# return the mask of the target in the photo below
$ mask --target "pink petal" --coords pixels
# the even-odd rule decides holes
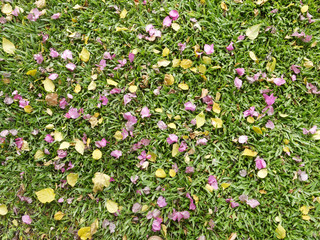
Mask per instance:
[[[257,200],[253,199],[249,200],[248,199],[247,204],[252,208],[254,208],[260,205],[260,204]]]
[[[144,106],[146,107],[143,107],[140,113],[142,118],[149,117],[151,116],[150,111],[148,108],[149,107]]]
[[[214,51],[214,44],[209,45],[207,44],[204,45],[204,50],[207,55],[209,55],[213,53]]]
[[[261,169],[266,168],[266,162],[264,161],[265,160],[259,157],[258,156],[255,160],[256,166],[256,168],[260,170]]]
[[[166,27],[170,27],[172,23],[172,21],[170,17],[168,16],[164,18],[163,22],[163,26]]]
[[[26,215],[22,216],[22,222],[29,225],[30,224],[32,223],[32,220],[29,215]]]
[[[242,85],[242,80],[237,77],[234,79],[234,83],[237,89],[240,89]]]
[[[239,68],[235,69],[238,75],[240,76],[244,75],[245,71],[245,69],[243,68]]]
[[[169,137],[167,139],[168,144],[172,144],[173,143],[178,142],[178,136],[174,134],[169,134]]]
[[[122,155],[122,151],[118,150],[115,150],[111,152],[111,156],[116,157],[114,158],[119,159]]]
[[[185,108],[185,110],[195,111],[196,107],[196,105],[192,104],[194,103],[188,102],[184,104]]]
[[[265,128],[274,129],[275,125],[274,124],[271,120],[268,120],[268,121],[265,126],[267,127]]]
[[[162,196],[160,196],[157,201],[158,206],[162,208],[163,207],[167,206],[167,204],[165,198]]]
[[[249,136],[243,135],[239,137],[238,142],[242,144],[245,143],[247,143],[248,137]]]
[[[177,10],[171,10],[169,13],[170,18],[173,20],[177,20],[179,16],[179,14]]]

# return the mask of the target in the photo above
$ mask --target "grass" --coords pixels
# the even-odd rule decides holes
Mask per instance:
[[[319,45],[311,47],[312,42],[319,41],[319,10],[316,1],[304,1],[316,22],[299,21],[301,5],[298,1],[279,1],[269,1],[260,6],[248,0],[238,4],[233,1],[225,1],[229,9],[225,13],[220,6],[221,1],[207,1],[206,5],[197,1],[147,1],[146,5],[135,5],[133,1],[70,1],[47,0],[46,13],[33,23],[26,17],[35,4],[20,0],[16,5],[24,9],[24,13],[1,25],[0,37],[8,38],[17,47],[14,56],[0,49],[0,73],[2,77],[0,84],[0,130],[18,129],[17,136],[8,135],[0,148],[0,204],[5,204],[9,212],[0,218],[1,239],[75,239],[80,228],[89,226],[98,218],[99,226],[92,239],[145,239],[149,236],[157,235],[165,239],[196,239],[203,235],[208,239],[227,239],[233,233],[237,233],[239,239],[276,239],[275,230],[279,223],[286,229],[286,239],[316,239],[320,237],[319,213],[320,203],[314,199],[320,196],[319,169],[320,143],[303,134],[302,128],[309,128],[320,123],[320,103],[318,95],[309,93],[305,83],[309,82],[319,87]],[[206,65],[205,79],[198,73],[169,65],[158,70],[152,67],[161,59],[191,59],[194,67],[203,64],[202,58],[196,58],[192,47],[198,44],[203,52],[203,45],[214,43],[215,53],[209,56],[212,62]],[[70,160],[75,167],[63,173],[46,163],[55,159],[61,142],[46,143],[43,138],[54,131],[45,128],[52,123],[56,130],[64,134],[64,141],[71,143],[67,157],[59,161],[68,164]],[[54,83],[59,99],[66,98],[68,93],[74,95],[66,109],[48,105],[44,98],[47,94],[41,81],[50,74],[41,72],[40,67],[53,69],[59,76]],[[276,98],[273,115],[267,115],[250,124],[242,113],[253,105],[260,114],[266,105],[261,93],[262,89],[271,89]],[[188,135],[187,146],[195,152],[189,155],[190,162],[185,161],[186,151],[172,158],[172,146],[165,141],[170,133],[180,137]],[[92,115],[98,112],[104,121],[93,129],[84,118],[70,119],[63,117],[71,107],[84,109],[84,113]],[[117,142],[113,135],[124,128],[126,122],[122,115],[129,111],[138,118],[132,136]],[[240,155],[246,147],[254,150],[267,162],[268,176],[262,180],[257,175],[254,158]],[[221,113],[206,112],[206,106],[200,98],[202,89],[207,89],[213,98],[220,92]],[[60,53],[67,49],[71,50],[77,68],[73,73],[67,70],[63,59],[49,57],[50,48],[54,48]],[[265,80],[249,83],[244,76],[252,76],[260,70],[267,73],[268,78],[284,76],[287,84],[279,86]],[[102,172],[115,179],[102,191],[94,194],[92,179],[96,172]],[[17,101],[10,105],[4,104],[4,99],[16,90],[34,109],[27,114]],[[115,80],[123,91],[119,94],[108,95],[108,104],[98,109],[99,96],[115,87],[107,85],[107,79]],[[152,231],[152,221],[146,218],[148,211],[160,209],[164,228],[156,234]],[[162,27],[162,21],[173,8],[181,14],[175,22],[181,26],[179,31]],[[145,28],[149,23],[162,31],[162,37],[152,42],[137,37],[139,33],[146,35]],[[138,157],[143,149],[158,156],[144,171],[138,168]],[[54,202],[43,204],[38,200],[35,192],[45,188],[53,188],[56,195]],[[245,35],[246,28],[261,23],[260,35],[254,40],[237,41],[238,35]],[[82,155],[76,151],[73,144],[75,138],[81,139],[85,133],[92,142]],[[92,152],[96,148],[94,142],[105,138],[111,143],[101,149],[103,156],[101,160],[92,160]],[[105,71],[98,71],[96,67],[105,51],[116,53],[116,59],[107,61]],[[190,211],[190,218],[178,223],[168,218],[174,209],[178,211]],[[139,49],[134,61],[118,70],[112,69],[134,49]],[[108,212],[105,206],[106,199],[111,199],[123,207],[118,216]],[[127,106],[122,103],[130,84],[138,86],[137,95]],[[241,77],[243,84],[239,91],[234,85],[236,67],[246,68],[246,75]],[[314,37],[308,44],[290,36],[296,29]],[[205,187],[210,174],[217,177],[219,189],[209,193]],[[29,143],[30,151],[17,151],[14,139],[20,136]],[[207,121],[200,129],[189,123],[203,110]],[[237,199],[244,193],[261,204],[254,209]],[[61,186],[70,172],[80,174],[75,186]],[[267,55],[278,59],[273,73],[266,71]],[[190,209],[186,192],[199,197],[195,212]],[[132,145],[145,138],[150,139],[150,145],[131,152]],[[175,123],[176,129],[159,130],[156,123],[161,120],[167,123]],[[22,195],[32,198],[31,204],[19,200],[17,193],[22,184],[26,190]],[[292,81],[290,68],[293,64],[302,66],[296,81]],[[82,62],[78,56],[84,46],[91,54],[89,62]],[[310,220],[303,220],[300,209],[303,205],[315,207],[309,211]],[[176,80],[172,86],[164,86],[163,81],[165,74],[172,74]],[[217,117],[223,119],[223,127],[215,130],[209,120]],[[116,225],[114,234],[102,226],[102,222],[107,219]],[[294,177],[299,168],[310,176],[306,182]],[[190,101],[197,105],[196,112],[184,111],[184,103]],[[151,118],[140,118],[140,111],[145,105],[151,110]],[[36,151],[48,149],[51,154],[39,159],[34,158]],[[148,210],[132,213],[134,203],[148,206]],[[128,11],[126,18],[120,19],[113,5]],[[163,168],[168,176],[163,179],[155,178],[155,170]],[[45,61],[39,66],[32,56],[41,51]],[[164,196],[168,205],[162,209],[157,206],[158,196]],[[248,135],[248,143],[243,145],[233,140],[242,135]],[[180,171],[172,179],[168,174],[175,162]],[[96,89],[90,92],[87,88],[96,73]],[[225,199],[232,198],[241,205],[232,209]],[[114,150],[121,150],[123,154],[118,160],[109,155]],[[23,223],[21,217],[28,214],[33,221],[30,225]],[[66,214],[59,222],[53,219],[58,210]],[[249,51],[254,51],[260,62],[256,64],[249,56]],[[314,68],[304,68],[305,57],[314,63]],[[232,40],[235,47],[232,55],[225,49]],[[196,145],[196,140],[205,137],[208,141],[207,145]],[[188,44],[182,54],[177,48],[179,42]],[[188,91],[181,90],[177,85],[184,82],[190,87]],[[274,122],[275,129],[265,129],[268,119]],[[266,26],[275,26],[276,33],[265,32]],[[136,174],[140,177],[135,186],[129,179]],[[263,134],[257,134],[252,129],[253,125],[263,129]],[[194,166],[194,174],[184,173],[187,166]],[[150,194],[136,194],[146,187],[151,188]],[[167,57],[162,57],[162,51],[166,46],[171,52]],[[31,69],[38,69],[36,76],[25,75]],[[48,34],[50,38],[43,44],[41,32]],[[63,14],[55,21],[50,17],[59,12]],[[83,87],[79,93],[74,92],[76,83]],[[201,29],[197,28],[190,18],[196,18]],[[299,164],[292,159],[299,155],[303,160]],[[125,27],[130,30],[116,32],[116,27]],[[156,96],[153,91],[161,85],[160,95]],[[291,156],[287,155],[282,149],[289,146]],[[238,173],[245,169],[248,174],[244,178]],[[221,183],[231,183],[230,187],[223,189]],[[76,4],[87,7],[83,9],[73,9]],[[69,37],[73,33],[80,33],[80,38]],[[278,14],[269,13],[275,8],[279,9]],[[30,133],[35,129],[39,129],[37,136]],[[214,221],[214,227],[210,230],[209,221]],[[63,203],[58,202],[59,197],[65,199]],[[48,107],[52,112],[52,116],[47,113]],[[260,14],[254,16],[255,8]],[[103,44],[96,41],[99,36]],[[215,65],[222,69],[212,69]],[[72,199],[70,204],[65,200]]]

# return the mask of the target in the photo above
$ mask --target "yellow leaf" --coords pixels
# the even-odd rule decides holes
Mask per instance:
[[[156,154],[152,152],[148,152],[148,155],[151,155],[151,158],[149,159],[151,162],[155,162],[157,158],[157,155]]]
[[[258,134],[262,134],[262,130],[258,127],[257,126],[253,126],[252,128],[254,131],[255,132]]]
[[[202,64],[201,63],[198,67],[199,72],[203,74],[205,74],[206,70],[206,66]]]
[[[92,235],[91,237],[91,227],[82,227],[84,228],[80,228],[78,232],[78,236],[82,239],[80,240],[84,240],[91,239]]]
[[[111,79],[107,79],[107,83],[108,85],[117,86],[118,84],[118,83]]]
[[[163,60],[159,60],[157,63],[158,66],[161,67],[166,67],[172,62],[165,59],[161,59]]]
[[[45,156],[44,152],[41,150],[37,150],[37,151],[34,156],[34,159],[37,160]]]
[[[210,185],[208,184],[207,183],[205,187],[209,192],[213,192],[214,188]]]
[[[62,142],[59,147],[59,149],[68,149],[70,145],[70,143],[66,142]]]
[[[165,85],[169,86],[174,84],[174,77],[170,74],[165,74],[164,83]]]
[[[12,6],[8,3],[6,4],[4,4],[1,9],[2,13],[7,14],[5,15],[10,15],[11,14],[13,9],[12,10]]]
[[[120,31],[124,31],[129,29],[125,27],[124,27],[116,27],[116,32]]]
[[[275,69],[276,62],[276,58],[272,57],[273,61],[272,62],[268,62],[266,68],[268,72],[273,72]]]
[[[315,134],[312,135],[312,138],[315,140],[320,140],[320,130],[317,130]]]
[[[178,31],[180,29],[180,25],[176,23],[172,23],[171,27],[172,27],[173,30]]]
[[[172,129],[176,129],[176,124],[174,123],[170,123],[169,122],[168,127]]]
[[[80,139],[75,139],[76,145],[75,143],[75,148],[77,152],[79,152],[82,156],[84,153],[85,146],[83,142],[84,141],[78,140]]]
[[[30,150],[29,145],[27,141],[23,140],[23,142],[21,150],[25,151],[29,151]]]
[[[8,213],[8,209],[7,209],[6,205],[2,204],[0,204],[0,215],[6,215]]]
[[[247,29],[246,32],[247,37],[251,40],[254,40],[258,36],[261,24],[257,24],[257,25],[252,26]]]
[[[165,57],[169,55],[170,51],[167,47],[165,48],[164,48],[162,52],[162,56]]]
[[[224,11],[228,11],[228,8],[225,2],[221,2],[220,6]]]
[[[37,69],[32,69],[34,70],[30,70],[25,74],[28,75],[35,76],[37,72]]]
[[[308,11],[308,5],[305,5],[301,7],[301,12],[304,13]]]
[[[304,61],[305,59],[304,63],[304,67],[308,68],[312,68],[313,66],[313,62],[305,58]]]
[[[92,91],[95,90],[97,85],[96,85],[95,81],[91,81],[91,82],[88,86],[88,90]]]
[[[71,173],[67,175],[67,182],[70,186],[74,187],[77,182],[79,175],[75,173]]]
[[[227,188],[232,184],[229,183],[222,183],[221,186],[223,189],[223,190]]]
[[[2,46],[4,51],[9,54],[14,54],[15,50],[15,48],[14,44],[7,39],[3,37],[2,40]]]
[[[101,159],[102,155],[102,153],[99,149],[95,149],[92,154],[93,159],[97,160]]]
[[[38,8],[44,8],[46,5],[46,1],[44,0],[39,0],[35,2],[35,4],[37,7]]]
[[[92,182],[94,183],[93,192],[95,193],[99,191],[102,191],[104,187],[108,187],[110,184],[110,178],[109,176],[105,174],[100,172],[96,172],[94,176],[94,178],[92,178]]]
[[[187,59],[183,59],[180,64],[180,65],[183,69],[187,69],[191,67],[193,63],[191,60]]]
[[[178,83],[178,87],[183,90],[189,90],[189,86],[188,85],[184,83],[180,83],[179,85]]]
[[[81,85],[79,84],[78,83],[75,87],[74,91],[75,93],[79,93],[81,90]]]
[[[211,118],[211,122],[214,127],[217,128],[222,128],[223,122],[220,118]]]
[[[179,150],[179,144],[175,143],[174,145],[173,143],[172,152],[172,157],[175,157],[179,152],[178,148]]]
[[[54,140],[58,142],[62,141],[63,140],[63,136],[62,133],[56,130],[54,133]]]
[[[310,216],[306,215],[302,215],[302,219],[305,220],[309,221],[311,218]]]
[[[257,174],[258,177],[261,178],[265,178],[268,174],[268,170],[264,168],[264,169],[259,170]]]
[[[54,216],[54,220],[57,220],[58,221],[62,219],[65,215],[63,212],[59,211],[57,212],[56,212]]]
[[[80,59],[85,62],[88,62],[90,57],[90,53],[87,49],[83,47],[83,48],[80,54]]]
[[[301,211],[303,215],[307,215],[309,213],[310,209],[313,209],[315,207],[311,207],[303,205],[299,210]]]
[[[175,59],[173,60],[172,61],[172,67],[174,67],[174,68],[179,66],[181,62],[181,60],[179,59]]]
[[[52,202],[55,198],[55,194],[53,189],[49,188],[46,188],[41,190],[37,192],[34,193],[37,195],[38,200],[42,203],[48,203]]]
[[[24,108],[24,110],[26,113],[30,113],[34,110],[33,109],[30,105],[26,105]]]
[[[257,156],[257,152],[253,151],[249,149],[245,149],[243,153],[241,154],[244,156],[248,156],[253,157]]]
[[[286,230],[279,224],[275,231],[276,233],[276,237],[279,239],[284,239],[286,236]]]
[[[135,93],[137,91],[138,87],[134,85],[130,86],[128,89],[131,93]]]
[[[121,131],[116,131],[114,135],[114,138],[118,141],[122,140],[123,137]]]
[[[203,126],[206,122],[206,120],[205,116],[203,112],[200,113],[196,116],[197,128],[199,128]]]
[[[156,170],[155,175],[157,176],[155,177],[161,178],[165,178],[166,176],[166,174],[164,170],[160,168],[161,169]]]
[[[55,86],[53,82],[48,78],[47,78],[43,81],[42,82],[44,86],[45,90],[45,91],[50,92],[54,92],[55,90]]]
[[[172,178],[176,176],[176,171],[174,169],[170,169],[169,172],[170,177],[172,177]]]
[[[290,151],[290,148],[288,146],[284,146],[286,147],[283,147],[283,151],[287,153],[291,152]]]
[[[126,17],[127,14],[127,10],[125,8],[121,11],[120,16],[121,20],[122,19]]]
[[[254,52],[250,51],[249,50],[249,55],[251,59],[255,61],[257,63],[259,63],[259,61]]]
[[[112,213],[116,213],[118,211],[119,207],[118,208],[118,203],[115,202],[111,200],[107,200],[105,205],[108,211],[108,212]]]
[[[211,63],[211,58],[206,56],[203,56],[202,59],[204,64],[210,65]]]
[[[254,121],[256,120],[252,117],[248,117],[247,120],[247,122],[252,123],[256,122]]]
[[[214,105],[212,107],[212,111],[218,114],[222,111],[221,110],[220,107],[218,103],[214,103]]]

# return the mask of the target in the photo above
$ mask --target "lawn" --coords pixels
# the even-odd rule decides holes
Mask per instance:
[[[129,0],[71,0],[5,1],[0,2],[0,226],[1,239],[148,239],[152,240],[191,239],[203,240],[220,239],[320,239],[320,144],[320,80],[319,30],[320,6],[315,0],[296,1],[206,0]]]

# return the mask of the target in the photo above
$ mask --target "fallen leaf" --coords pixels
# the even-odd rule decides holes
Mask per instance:
[[[45,100],[49,106],[57,106],[58,102],[58,94],[56,93],[50,93],[46,95]]]
[[[44,0],[39,0],[34,3],[37,7],[38,8],[44,8],[46,5],[46,1]]]
[[[214,103],[212,107],[212,111],[218,114],[222,111],[221,110],[220,107],[218,103]]]
[[[120,16],[121,20],[122,19],[126,17],[127,14],[127,10],[125,8],[121,11]]]
[[[37,151],[34,156],[34,159],[37,160],[45,156],[44,152],[41,150],[37,150]]]
[[[70,186],[74,187],[77,182],[79,175],[75,173],[71,173],[67,175],[67,182]]]
[[[221,186],[223,189],[223,190],[227,188],[232,184],[229,183],[222,183]]]
[[[179,85],[178,83],[178,87],[183,90],[189,90],[189,86],[188,85],[184,83],[180,83]]]
[[[233,233],[229,236],[228,240],[235,240],[237,237],[237,233]]]
[[[262,134],[262,130],[258,127],[257,126],[253,126],[252,128],[254,131],[255,132],[258,134]]]
[[[7,15],[10,15],[11,14],[13,9],[12,10],[12,6],[8,3],[7,3],[3,5],[1,9],[1,12]]]
[[[81,140],[77,139],[75,139],[76,144],[75,147],[76,151],[82,155],[83,155],[85,146],[83,142]]]
[[[197,128],[198,128],[202,127],[205,123],[206,121],[205,116],[203,112],[199,113],[196,117]]]
[[[161,178],[165,178],[166,176],[166,174],[164,170],[160,168],[161,169],[156,170],[155,175],[156,177]]]
[[[92,91],[95,90],[97,85],[96,85],[95,81],[91,81],[91,82],[88,86],[88,90]]]
[[[242,154],[244,156],[248,156],[253,157],[257,156],[257,152],[253,151],[249,149],[245,149]]]
[[[173,143],[172,152],[172,157],[175,157],[179,152],[179,144],[175,143],[174,145]]]
[[[275,69],[276,62],[276,58],[272,57],[273,61],[272,62],[268,62],[266,66],[266,68],[268,72],[273,72]]]
[[[246,32],[247,37],[251,40],[252,40],[256,39],[259,33],[260,28],[261,24],[257,24],[257,25],[252,26],[247,29]]]
[[[8,213],[8,209],[7,209],[6,205],[2,204],[0,204],[0,215],[4,215],[3,216],[7,214]]]
[[[90,229],[91,233],[91,235],[94,235],[96,233],[99,226],[99,222],[98,219],[95,219],[95,220],[91,225]]]
[[[94,178],[92,178],[92,182],[94,183],[93,192],[95,193],[99,191],[102,191],[104,187],[108,187],[110,184],[110,178],[109,176],[105,174],[100,172],[96,172],[94,176]]]
[[[35,76],[37,72],[37,69],[35,69],[27,71],[26,75]]]
[[[92,235],[91,237],[91,227],[82,227],[84,228],[80,228],[78,232],[78,236],[82,239],[80,240],[84,240],[91,239]]]
[[[170,66],[168,65],[172,62],[165,59],[162,59],[158,61],[158,67],[165,67]]]
[[[259,170],[257,174],[258,177],[261,178],[265,178],[268,174],[268,170],[265,168],[260,170]]]
[[[24,108],[24,110],[26,113],[30,113],[34,110],[33,109],[30,105],[26,105]]]
[[[165,57],[169,55],[170,51],[167,47],[165,48],[164,48],[162,52],[162,56]]]
[[[15,48],[14,44],[7,39],[3,37],[2,40],[2,46],[4,51],[9,54],[14,54],[15,50]]]
[[[62,219],[65,215],[63,212],[59,211],[57,212],[56,212],[54,216],[54,220],[57,220],[58,221]]]
[[[165,85],[170,86],[174,84],[174,77],[170,74],[165,74],[164,83]]]
[[[116,213],[118,211],[119,207],[118,208],[118,203],[115,202],[111,200],[107,200],[105,205],[108,211],[108,212],[112,213]]]
[[[303,13],[307,12],[309,7],[307,6],[309,5],[303,5],[301,8],[301,12]]]
[[[257,63],[259,63],[259,61],[257,57],[254,52],[250,51],[249,50],[249,55],[251,59]]]
[[[279,224],[275,231],[276,233],[276,237],[279,239],[284,239],[286,236],[286,230]]]
[[[211,118],[211,124],[216,128],[222,128],[223,122],[220,118]]]
[[[80,59],[84,62],[88,62],[90,57],[90,53],[87,49],[83,47],[81,52],[79,56],[80,56]]]
[[[49,203],[53,201],[54,199],[55,201],[55,194],[53,189],[49,188],[46,188],[41,190],[37,192],[34,193],[37,195],[38,200],[42,203]]]
[[[178,31],[180,29],[180,25],[176,23],[172,23],[171,27],[172,27],[173,30]]]
[[[180,63],[180,65],[183,69],[187,69],[191,67],[193,62],[191,60],[187,59],[183,59]]]
[[[92,154],[92,158],[96,160],[97,160],[101,159],[102,155],[102,153],[99,149],[95,149]]]
[[[224,11],[228,11],[228,8],[225,2],[221,2],[220,6]]]
[[[53,82],[48,78],[47,78],[43,81],[42,82],[43,84],[46,92],[54,92],[55,90],[55,86]]]
[[[78,83],[75,87],[74,91],[75,93],[79,93],[81,90],[81,85],[79,84]]]
[[[176,176],[176,171],[174,169],[170,169],[169,172],[170,177],[172,177],[172,178]]]

